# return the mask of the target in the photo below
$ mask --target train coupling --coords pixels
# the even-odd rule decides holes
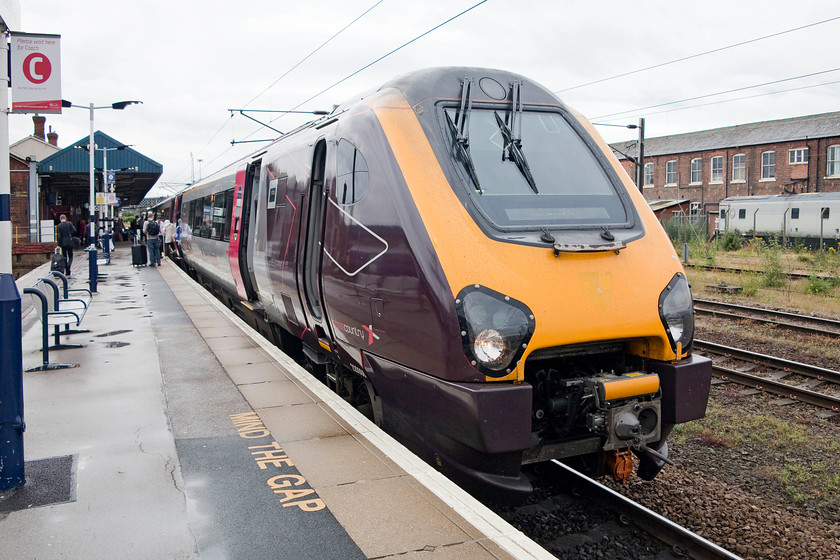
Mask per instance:
[[[631,446],[658,441],[661,433],[661,405],[658,397],[659,389],[659,379],[656,374],[633,373],[618,376],[607,374],[603,374],[587,380],[588,392],[594,396],[596,405],[595,410],[588,414],[586,420],[589,430],[605,437],[603,451],[626,449]]]

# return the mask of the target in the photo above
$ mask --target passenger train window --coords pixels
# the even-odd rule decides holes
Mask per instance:
[[[336,197],[339,204],[346,205],[354,204],[363,198],[368,188],[369,182],[369,171],[365,159],[356,147],[347,140],[343,139],[338,142],[337,153],[336,176],[337,180]]]
[[[203,199],[203,205],[201,221],[199,228],[199,236],[207,238],[211,237],[212,227],[211,216],[212,218],[212,196],[205,196]]]
[[[798,219],[799,217],[799,208],[792,208],[791,211],[791,219]]]
[[[225,241],[230,241],[230,235],[234,194],[233,188],[224,192],[224,208],[225,212],[224,217],[224,222],[222,226],[222,239]]]
[[[229,223],[226,218],[227,214],[225,204],[226,197],[224,191],[213,195],[213,198],[211,228],[210,237],[214,239],[222,239],[225,226],[225,222]]]
[[[742,209],[744,208],[738,210],[738,218],[741,219],[745,219],[746,217],[746,209]]]

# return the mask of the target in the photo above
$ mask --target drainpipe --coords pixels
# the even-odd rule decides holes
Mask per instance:
[[[29,169],[28,202],[29,224],[29,242],[39,242],[39,211],[37,167],[37,160],[35,155],[27,157]]]

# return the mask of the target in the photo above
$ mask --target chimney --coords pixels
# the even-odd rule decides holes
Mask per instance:
[[[59,145],[57,143],[58,135],[55,131],[54,133],[51,126],[50,125],[49,130],[49,131],[47,135],[48,143],[56,147]]]
[[[38,115],[33,115],[34,129],[34,136],[42,140],[45,140],[45,123],[46,117]]]

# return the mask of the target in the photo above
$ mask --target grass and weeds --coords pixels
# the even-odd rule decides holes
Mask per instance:
[[[750,454],[760,454],[765,456],[766,476],[780,484],[793,502],[800,504],[810,503],[830,507],[840,507],[840,465],[835,459],[840,453],[840,443],[833,439],[814,437],[814,431],[806,424],[788,422],[783,418],[766,414],[755,414],[727,403],[718,403],[710,401],[705,418],[676,426],[672,438],[677,444],[702,445],[723,450],[739,448]],[[810,452],[804,457],[791,451],[805,446]]]
[[[775,240],[745,239],[731,231],[710,242],[699,236],[686,236],[689,249],[687,272],[696,296],[701,297],[714,296],[755,305],[796,308],[804,312],[816,312],[840,317],[840,253],[833,248],[822,250],[809,249],[800,243],[784,246]],[[707,287],[721,284],[742,287],[741,293],[733,296],[723,295]],[[674,241],[678,254],[682,255],[683,242]],[[738,269],[747,271],[739,274],[729,270]],[[803,276],[799,278],[790,278],[791,273]]]

